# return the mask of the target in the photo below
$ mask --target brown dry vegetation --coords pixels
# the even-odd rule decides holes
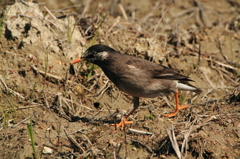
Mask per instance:
[[[131,159],[140,158],[190,158],[228,159],[239,158],[240,154],[240,40],[240,2],[236,0],[188,0],[184,1],[132,0],[123,0],[114,5],[114,1],[101,0],[97,1],[84,0],[86,1],[50,1],[34,3],[28,2],[19,2],[13,3],[9,1],[1,2],[2,11],[0,25],[0,158],[34,158],[34,148],[36,149],[35,158],[127,158]],[[116,130],[110,124],[119,120],[123,114],[132,109],[131,97],[121,92],[105,77],[100,68],[88,63],[82,63],[73,67],[70,62],[81,55],[89,46],[99,43],[106,44],[123,53],[147,59],[167,66],[182,74],[189,76],[196,82],[192,83],[204,91],[199,95],[189,92],[180,92],[181,105],[189,104],[190,108],[182,111],[174,118],[163,117],[163,113],[170,113],[174,108],[174,102],[172,97],[160,97],[153,99],[141,99],[141,107],[128,119],[134,121],[133,125],[128,125],[125,130]]]

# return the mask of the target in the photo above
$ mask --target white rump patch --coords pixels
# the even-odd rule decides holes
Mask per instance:
[[[197,89],[193,87],[186,84],[181,83],[177,83],[177,87],[179,90],[183,90],[196,91]]]

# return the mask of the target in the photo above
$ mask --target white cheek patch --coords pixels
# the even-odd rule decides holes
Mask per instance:
[[[109,53],[104,51],[105,52],[100,52],[98,53],[98,57],[101,61],[102,60],[106,59]]]

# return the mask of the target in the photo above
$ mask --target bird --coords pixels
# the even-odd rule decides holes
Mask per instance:
[[[193,91],[199,94],[202,90],[190,84],[189,81],[193,81],[188,77],[178,73],[172,69],[162,65],[146,60],[141,58],[123,54],[106,45],[101,44],[97,44],[90,47],[84,52],[82,56],[73,61],[72,64],[74,64],[83,61],[87,61],[96,65],[100,67],[105,74],[115,85],[119,90],[133,96],[133,108],[119,123],[114,126],[124,129],[126,124],[134,123],[132,121],[127,121],[127,119],[130,115],[134,113],[139,106],[139,97],[150,98],[154,98],[160,96],[166,96],[174,93],[176,106],[175,110],[170,114],[164,114],[164,116],[169,117],[173,117],[182,109],[188,108],[188,105],[184,106],[179,106],[179,100],[178,95],[179,90]]]

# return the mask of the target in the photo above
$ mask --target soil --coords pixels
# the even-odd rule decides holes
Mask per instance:
[[[24,1],[13,2],[9,1],[1,1],[0,42],[0,106],[0,158],[6,159],[13,158],[120,158],[136,159],[155,158],[170,159],[180,158],[193,159],[197,158],[216,159],[238,159],[240,154],[240,2],[236,0],[220,0],[216,1],[206,0],[167,1],[145,0],[120,1],[114,5],[114,1],[101,0],[97,1],[87,0],[83,1],[42,1],[38,2]],[[165,65],[195,80],[191,83],[204,91],[199,95],[192,92],[180,92],[180,101],[182,105],[190,105],[188,109],[181,110],[177,116],[171,118],[162,116],[174,110],[175,105],[173,96],[148,99],[141,98],[140,108],[128,119],[134,122],[128,125],[124,130],[118,129],[111,125],[118,122],[123,116],[132,109],[132,97],[118,90],[97,66],[87,63],[72,66],[71,62],[78,57],[90,46],[99,43],[105,44],[123,53],[142,58]]]

